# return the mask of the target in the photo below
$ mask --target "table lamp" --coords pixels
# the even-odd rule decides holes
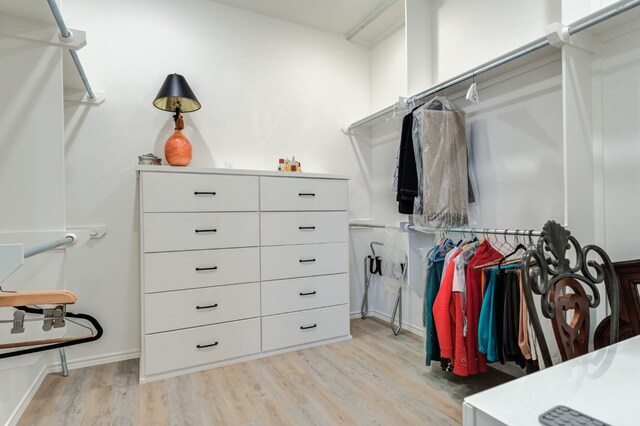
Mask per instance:
[[[192,156],[192,149],[191,144],[187,138],[183,135],[182,131],[184,124],[181,113],[186,113],[195,111],[200,109],[201,105],[188,84],[185,78],[181,75],[174,73],[167,76],[153,103],[154,106],[162,110],[175,112],[174,118],[175,124],[175,129],[173,133],[167,140],[164,148],[166,161],[173,166],[186,166],[191,162]]]

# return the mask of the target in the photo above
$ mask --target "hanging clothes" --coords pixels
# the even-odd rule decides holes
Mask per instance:
[[[514,362],[529,373],[538,370],[536,346],[532,339],[535,335],[528,319],[518,261],[503,263],[506,258],[487,241],[466,243],[462,246],[447,245],[448,253],[444,255],[442,241],[428,253],[424,311],[426,361],[428,366],[434,360],[440,359],[442,369],[460,376],[468,376],[487,371],[487,362]]]
[[[466,311],[468,327],[467,343],[468,369],[470,374],[476,374],[479,372],[486,372],[486,359],[484,354],[479,351],[478,344],[478,328],[480,312],[483,298],[483,288],[482,283],[483,269],[476,269],[476,266],[501,259],[502,255],[492,247],[488,240],[484,240],[478,247],[474,256],[470,259],[466,269],[466,286],[467,304]]]
[[[440,350],[433,314],[433,305],[439,290],[442,279],[445,260],[446,257],[455,246],[452,241],[447,239],[440,244],[435,246],[428,254],[427,281],[424,298],[423,318],[425,329],[425,341],[426,365],[429,366],[432,361],[441,361]]]
[[[520,306],[519,271],[511,270],[506,273],[504,293],[504,297],[502,331],[502,348],[504,360],[514,362],[523,369],[525,366],[525,359],[519,347],[518,341]]]
[[[414,113],[413,135],[414,143],[419,142],[422,169],[419,184],[422,183],[418,199],[421,204],[422,213],[429,225],[437,227],[452,226],[465,226],[468,222],[469,180],[467,166],[467,144],[464,112],[455,107],[449,100],[443,97],[436,97],[418,109]]]
[[[488,362],[494,362],[498,360],[497,347],[495,331],[495,327],[494,302],[493,304],[495,286],[497,278],[497,269],[488,270],[489,276],[486,286],[479,318],[478,331],[478,350],[485,355]]]
[[[443,277],[440,289],[433,306],[433,311],[441,352],[441,357],[450,359],[454,374],[461,376],[468,376],[467,366],[466,345],[464,341],[464,337],[462,313],[462,301],[460,292],[452,292],[455,269],[455,259],[461,254],[462,250],[456,249],[450,260]]]
[[[402,214],[414,214],[414,201],[418,194],[418,173],[416,167],[416,160],[412,133],[414,116],[412,111],[403,118],[401,134],[401,139],[398,153],[397,172],[397,192],[398,211]]]

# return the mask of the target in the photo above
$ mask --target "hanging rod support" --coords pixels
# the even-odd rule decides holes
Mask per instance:
[[[70,41],[73,39],[73,35],[69,30],[62,16],[59,8],[55,0],[47,0],[55,20],[60,30],[60,34],[63,41]],[[94,100],[96,96],[89,82],[84,69],[81,63],[77,53],[75,50],[70,50],[69,52],[81,78],[88,95],[89,99]]]
[[[348,34],[345,37],[347,41],[351,41],[354,37],[362,31],[380,16],[394,4],[395,4],[397,0],[387,0],[384,4],[371,15],[362,22],[359,26]]]
[[[77,239],[75,234],[70,233],[66,235],[63,239],[53,241],[36,246],[30,247],[24,249],[24,257],[25,259],[44,252],[50,250],[66,245],[74,243]]]

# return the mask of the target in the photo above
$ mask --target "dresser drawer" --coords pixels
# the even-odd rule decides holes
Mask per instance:
[[[261,211],[332,211],[347,211],[347,181],[343,180],[299,178],[261,177],[260,186]]]
[[[348,224],[347,211],[343,212],[267,212],[261,213],[261,240],[263,246],[269,245],[308,244],[315,243],[348,242]]]
[[[259,217],[257,213],[144,213],[144,252],[150,252],[175,251],[186,250],[258,246],[259,242]]]
[[[272,316],[262,318],[262,348],[263,352],[304,344],[347,335],[349,334],[349,304],[337,306]]]
[[[241,283],[256,282],[260,280],[260,259],[258,247],[246,248],[206,250],[144,254],[144,263],[145,267],[144,282],[145,293],[149,293]]]
[[[264,316],[317,308],[349,303],[349,285],[348,274],[339,274],[315,277],[311,277],[274,281],[267,281],[262,283],[262,315]]]
[[[261,247],[261,264],[262,280],[272,280],[320,275],[343,273],[348,272],[348,264],[349,260],[347,243],[329,243],[325,244]]]
[[[146,374],[150,375],[240,357],[260,352],[260,318],[239,321],[145,336],[145,366]]]
[[[254,176],[234,176],[180,173],[151,173],[143,173],[143,189],[142,194],[144,212],[187,212],[210,211],[257,211],[259,204],[259,178]]]
[[[145,334],[154,333],[212,324],[256,317],[260,317],[260,283],[249,283],[208,288],[159,293],[145,295]]]

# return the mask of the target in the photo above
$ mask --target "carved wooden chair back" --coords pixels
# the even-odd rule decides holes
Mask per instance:
[[[611,318],[609,330],[609,344],[617,342],[619,338],[619,287],[611,260],[604,250],[594,245],[588,245],[582,248],[576,239],[562,226],[553,220],[545,224],[536,248],[527,251],[522,260],[522,273],[528,312],[536,335],[545,367],[553,364],[534,301],[534,295],[540,296],[541,311],[544,317],[551,320],[556,342],[563,361],[585,354],[589,349],[590,323],[590,310],[599,306],[601,302],[600,292],[597,286],[605,281],[605,277],[612,282],[605,290],[611,309]],[[573,266],[567,256],[569,250],[573,250],[575,259]],[[587,259],[592,253],[599,257],[599,261]]]

